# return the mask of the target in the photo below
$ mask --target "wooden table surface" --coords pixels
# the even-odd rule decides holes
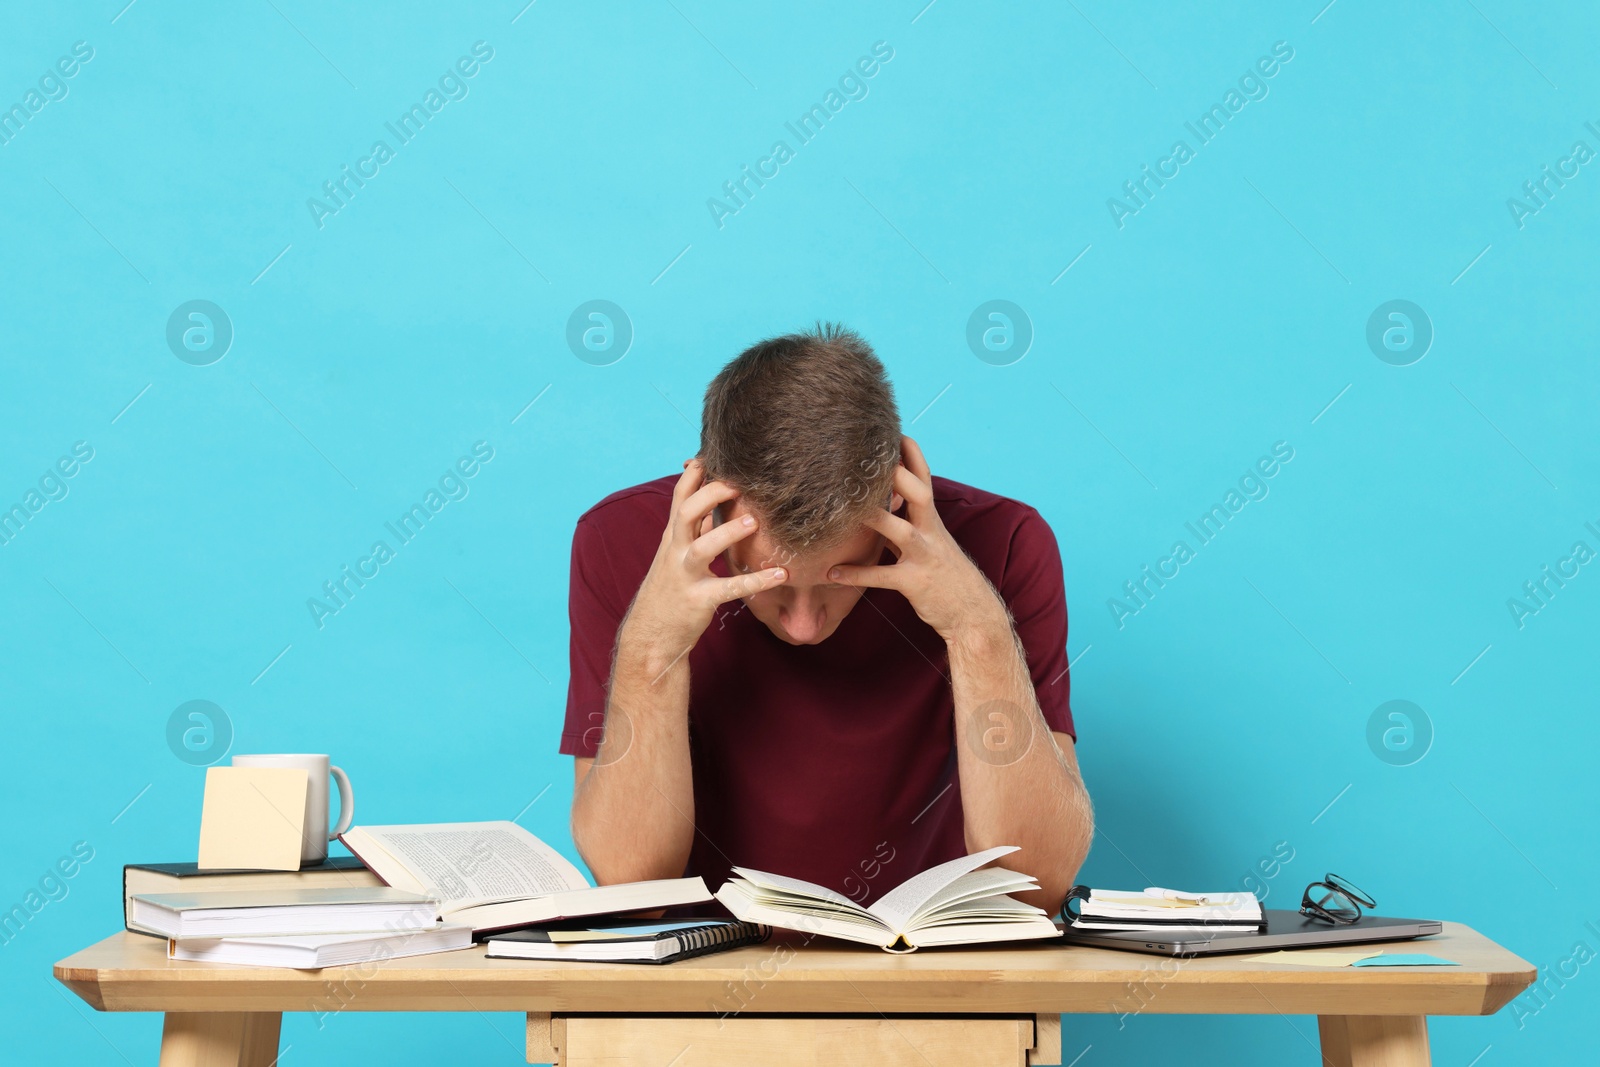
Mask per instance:
[[[482,947],[358,966],[308,971],[168,961],[163,940],[122,932],[58,962],[54,975],[99,1010],[176,1012],[445,1011],[740,1013],[1269,1013],[1365,1016],[1483,1015],[1495,1012],[1536,979],[1535,967],[1466,926],[1447,922],[1441,936],[1370,946],[1373,951],[1429,953],[1459,962],[1457,967],[1329,968],[1242,962],[1239,956],[1184,960],[1054,943],[992,948],[926,950],[900,956],[865,947],[779,934],[772,941],[667,965],[556,963],[486,959]]]

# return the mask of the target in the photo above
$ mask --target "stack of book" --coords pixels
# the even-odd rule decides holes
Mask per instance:
[[[440,923],[439,902],[425,895],[385,887],[266,889],[134,895],[131,919],[141,929],[167,938],[169,959],[299,968],[319,968],[465,948],[473,942],[471,926]]]
[[[464,948],[492,933],[575,918],[652,910],[712,900],[702,879],[695,877],[594,887],[566,857],[512,821],[360,828],[341,837],[355,855],[290,872],[202,870],[192,863],[128,865],[124,870],[125,926],[131,931],[167,938],[169,958],[299,968],[337,966]],[[706,931],[702,920],[695,930],[674,931],[648,947],[633,943],[628,950],[660,960],[731,945],[731,931]],[[584,958],[585,951],[557,951],[547,958]],[[751,929],[738,931],[745,943],[766,933]]]
[[[1098,890],[1079,885],[1068,895],[1063,912],[1073,928],[1114,931],[1161,931],[1169,933],[1206,933],[1258,931],[1266,929],[1266,920],[1259,901],[1253,894],[1240,892],[1194,893],[1151,887],[1142,892]]]
[[[133,897],[140,894],[230,892],[252,890],[343,888],[375,888],[386,884],[355,857],[330,857],[322,862],[293,871],[269,871],[234,869],[201,869],[196,862],[129,864],[123,867],[123,892],[126,928],[130,931],[160,936],[157,931],[144,929],[134,921]]]

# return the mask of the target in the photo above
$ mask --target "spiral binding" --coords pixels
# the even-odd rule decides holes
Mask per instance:
[[[765,942],[771,935],[771,927],[761,924],[739,922],[715,924],[662,933],[660,937],[677,937],[681,948],[671,956],[653,962],[668,963],[705,954],[723,949]]]

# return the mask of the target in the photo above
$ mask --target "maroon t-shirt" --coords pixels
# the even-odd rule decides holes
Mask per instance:
[[[722,606],[690,655],[689,733],[697,830],[685,875],[701,875],[714,892],[736,865],[807,879],[865,903],[929,866],[966,854],[947,649],[899,592],[869,588],[832,635],[816,646],[784,643],[737,601]],[[612,493],[579,518],[573,541],[570,593],[571,673],[561,753],[592,758],[600,741],[616,632],[653,559],[667,521],[676,475]],[[1061,563],[1054,534],[1036,510],[1016,501],[938,477],[932,481],[936,506],[947,529],[1001,594],[1014,618],[1043,715],[1051,730],[1073,734],[1066,653],[1067,619]],[[713,571],[727,574],[720,558]]]

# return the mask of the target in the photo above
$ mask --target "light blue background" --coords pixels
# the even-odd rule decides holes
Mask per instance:
[[[0,34],[0,105],[16,101],[80,39],[95,56],[0,152],[0,505],[9,506],[80,439],[96,456],[0,553],[0,661],[6,741],[0,907],[14,904],[78,840],[96,856],[0,953],[9,1055],[29,1064],[154,1063],[158,1019],[93,1013],[49,978],[52,962],[117,929],[120,864],[193,856],[203,772],[168,751],[165,722],[185,700],[215,700],[233,720],[233,751],[328,751],[352,773],[364,822],[513,818],[569,852],[570,761],[555,754],[565,684],[567,548],[575,516],[607,491],[675,470],[696,449],[699,393],[719,365],[753,340],[825,318],[849,322],[877,345],[935,471],[1034,503],[1055,527],[1065,557],[1080,754],[1102,829],[1083,877],[1110,886],[1236,887],[1282,841],[1295,857],[1268,885],[1275,906],[1330,869],[1367,886],[1388,912],[1464,920],[1544,968],[1596,939],[1596,655],[1600,568],[1588,566],[1519,630],[1505,603],[1600,521],[1594,323],[1600,164],[1590,163],[1519,230],[1505,202],[1600,122],[1595,13],[1579,4],[1320,2],[1132,11],[1110,4],[837,3],[784,14],[709,0],[370,5],[109,3],[11,6]],[[1083,1066],[1314,1062],[1314,1018],[1069,1017],[1063,1048]],[[287,1016],[284,1064],[522,1062],[518,1016]],[[1522,1013],[1432,1023],[1436,1064],[1570,1063],[1592,1053],[1600,974],[1589,965]],[[479,439],[496,451],[469,489],[319,631],[305,603]],[[1269,488],[1120,630],[1106,605],[1278,440],[1296,450]],[[320,231],[305,205],[479,39],[495,58]],[[880,39],[895,57],[737,216],[716,227],[705,202],[776,139]],[[1121,230],[1105,201],[1157,159],[1278,40],[1295,58]],[[1427,357],[1405,368],[1379,361],[1364,341],[1368,314],[1395,297],[1421,304],[1436,329]],[[192,298],[219,303],[237,332],[226,358],[202,368],[175,359],[163,337],[171,311]],[[1019,303],[1036,330],[1031,352],[1010,367],[982,363],[965,345],[967,315],[991,298]],[[597,368],[566,348],[568,313],[596,297],[625,307],[636,338],[621,362]],[[1368,749],[1367,718],[1392,698],[1420,705],[1436,736],[1420,763],[1392,767]]]

